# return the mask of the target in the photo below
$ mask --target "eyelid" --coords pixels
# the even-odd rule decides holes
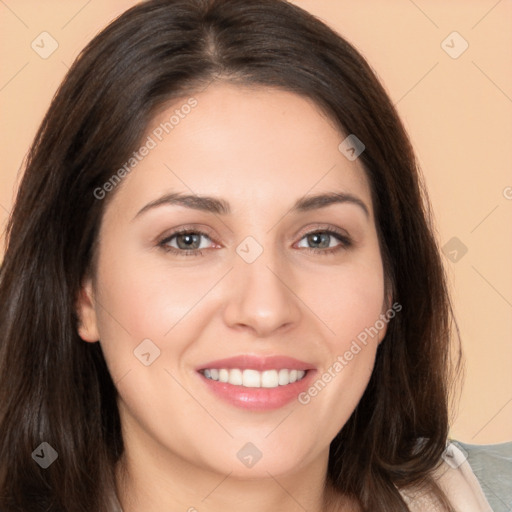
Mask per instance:
[[[294,235],[293,239],[301,239],[305,236],[320,231],[330,231],[348,239],[352,239],[349,233],[345,230],[336,226],[329,224],[322,223],[320,224],[316,224],[312,226],[310,225],[306,227],[301,229],[298,233]]]
[[[162,242],[170,239],[178,235],[190,232],[203,235],[208,237],[211,241],[217,243],[215,240],[215,236],[212,234],[212,230],[202,225],[184,225],[179,227],[170,229],[166,231],[163,235],[158,236],[156,240]]]

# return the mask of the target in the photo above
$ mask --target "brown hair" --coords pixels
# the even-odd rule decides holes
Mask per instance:
[[[102,214],[115,192],[98,201],[93,191],[103,185],[134,151],[155,112],[172,99],[200,90],[213,80],[280,88],[310,98],[337,124],[342,134],[354,134],[367,146],[359,158],[369,179],[387,280],[394,300],[404,308],[392,321],[378,351],[371,381],[353,414],[331,444],[327,476],[337,490],[356,498],[364,511],[400,512],[409,510],[397,489],[423,483],[444,499],[430,475],[438,465],[448,436],[448,404],[451,378],[449,345],[452,317],[443,269],[431,222],[430,211],[411,145],[392,103],[363,57],[345,40],[306,11],[281,0],[150,0],[131,8],[95,37],[78,57],[57,92],[27,155],[26,168],[7,230],[7,247],[0,274],[0,507],[3,512],[41,510],[108,511],[115,488],[114,466],[124,451],[115,389],[98,343],[85,343],[78,337],[75,304],[84,275],[94,271],[95,246]],[[58,451],[58,461],[45,470],[36,465],[30,454],[44,441]]]

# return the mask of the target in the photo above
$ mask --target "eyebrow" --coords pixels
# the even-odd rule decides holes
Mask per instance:
[[[231,215],[231,209],[229,203],[222,199],[210,196],[205,196],[176,193],[169,193],[145,205],[135,216],[133,220],[148,211],[164,205],[176,205],[220,215]],[[352,204],[361,208],[368,218],[370,215],[369,210],[366,204],[360,199],[352,194],[341,192],[333,192],[301,197],[297,200],[288,213],[297,213],[309,211],[326,207],[335,204]]]

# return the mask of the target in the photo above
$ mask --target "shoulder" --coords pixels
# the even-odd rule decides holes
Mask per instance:
[[[451,442],[460,450],[467,461],[493,511],[496,512],[510,512],[512,509],[512,442],[508,442],[496,444],[480,445],[475,445],[458,441]]]
[[[509,512],[512,508],[512,487],[510,483],[512,479],[512,443],[504,443],[500,445],[471,445],[452,440],[447,446],[439,465],[432,475],[454,508],[458,512]],[[439,511],[443,510],[432,496],[424,494],[400,491],[412,512]]]

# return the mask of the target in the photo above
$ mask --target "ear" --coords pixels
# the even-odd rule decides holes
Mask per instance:
[[[78,319],[78,333],[81,339],[87,342],[98,342],[100,337],[97,326],[97,319],[94,298],[93,286],[91,278],[87,278],[84,282],[77,297],[76,307]]]

